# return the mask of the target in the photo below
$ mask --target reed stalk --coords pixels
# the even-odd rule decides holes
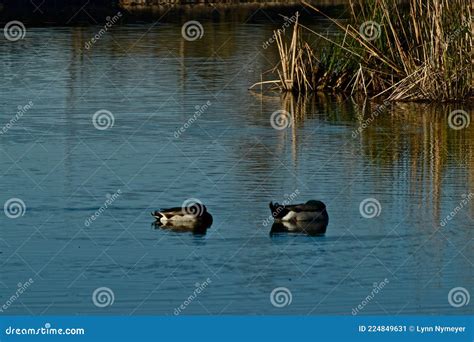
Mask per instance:
[[[329,19],[341,30],[343,39],[334,40],[296,22],[293,30],[290,47],[286,46],[282,33],[278,32],[277,44],[280,55],[280,64],[275,68],[280,79],[271,82],[284,91],[303,92],[319,90],[330,90],[336,92],[362,93],[366,96],[377,97],[382,96],[393,101],[464,101],[473,98],[473,54],[473,33],[472,4],[470,0],[349,0],[352,17],[350,25],[328,17],[317,8],[303,0],[304,5]],[[310,47],[301,37],[301,28],[329,42],[333,46],[316,55]]]

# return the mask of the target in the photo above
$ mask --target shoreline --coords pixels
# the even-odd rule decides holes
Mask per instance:
[[[302,2],[293,0],[287,1],[280,0],[272,1],[199,1],[125,0],[99,0],[92,2],[84,0],[73,0],[60,4],[56,1],[46,1],[39,6],[28,0],[0,0],[0,24],[4,25],[10,21],[17,20],[29,25],[50,26],[89,25],[99,25],[104,22],[106,17],[115,15],[119,11],[123,13],[122,23],[151,22],[158,20],[162,22],[179,22],[188,18],[197,20],[228,21],[268,20],[268,15],[287,15],[303,8]],[[329,10],[347,5],[347,0],[314,0],[313,4]],[[258,13],[259,10],[266,10],[266,13]]]

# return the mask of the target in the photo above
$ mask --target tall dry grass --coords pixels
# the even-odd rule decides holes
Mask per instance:
[[[341,39],[337,40],[331,39],[300,24],[295,24],[290,46],[286,46],[280,33],[278,45],[280,53],[281,64],[277,67],[279,78],[275,83],[283,90],[297,92],[316,90],[331,90],[341,92],[361,93],[375,97],[382,96],[390,100],[405,101],[421,100],[432,101],[453,101],[466,100],[473,96],[473,33],[472,4],[470,0],[350,0],[351,22],[347,24],[328,17],[313,5],[303,1],[306,6],[331,20],[342,32]],[[333,48],[317,55],[311,49],[301,38],[300,29],[305,29],[332,44]]]

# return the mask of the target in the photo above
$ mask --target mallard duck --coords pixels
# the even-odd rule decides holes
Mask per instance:
[[[167,225],[177,225],[182,224],[183,226],[195,224],[201,224],[210,226],[213,220],[212,215],[207,212],[206,206],[200,203],[195,203],[191,206],[177,207],[158,210],[150,214],[156,219],[158,224]]]
[[[303,204],[287,205],[281,205],[277,203],[270,202],[269,206],[276,223],[283,223],[290,232],[293,225],[296,230],[304,230],[308,232],[310,231],[314,234],[324,234],[326,230],[329,221],[329,217],[324,203],[317,200],[310,200]]]

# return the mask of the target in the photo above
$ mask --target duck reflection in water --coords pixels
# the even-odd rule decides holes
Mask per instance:
[[[275,221],[271,227],[270,236],[283,233],[300,233],[312,236],[321,236],[325,234],[326,228],[317,222],[281,222]]]
[[[207,229],[212,225],[208,223],[196,222],[189,221],[187,222],[180,222],[178,223],[174,222],[170,222],[162,223],[157,221],[153,223],[155,229],[160,229],[169,230],[175,232],[189,232],[195,235],[204,235],[207,233]]]

